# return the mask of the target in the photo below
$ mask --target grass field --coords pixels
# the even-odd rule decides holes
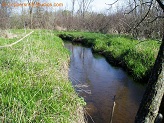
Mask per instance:
[[[68,67],[69,53],[64,47],[61,39],[56,36],[52,31],[40,30],[36,30],[31,35],[12,47],[0,49],[0,122],[11,123],[21,123],[34,122],[39,123],[44,122],[49,123],[53,122],[58,123],[75,123],[83,119],[83,114],[79,111],[81,107],[85,104],[83,99],[78,97],[68,79]],[[10,39],[0,38],[0,46],[13,42],[21,38],[25,34],[24,30],[11,30],[11,32],[18,35],[18,38]],[[31,30],[26,31],[30,32]]]
[[[0,48],[0,118],[0,122],[24,123],[29,122],[45,122],[49,123],[53,122],[58,123],[70,123],[83,122],[83,114],[81,111],[81,107],[86,104],[83,99],[78,97],[68,79],[68,75],[69,51],[65,49],[62,41],[58,36],[60,33],[65,34],[62,36],[68,37],[72,40],[82,39],[84,45],[92,47],[93,52],[96,52],[105,56],[107,60],[127,68],[128,72],[132,74],[134,79],[142,79],[150,74],[151,69],[153,65],[158,52],[158,49],[160,44],[158,41],[148,40],[144,41],[144,42],[136,40],[131,37],[122,35],[107,35],[98,33],[76,32],[59,32],[44,30],[35,30],[31,35],[12,47],[4,48]],[[11,39],[7,39],[0,36],[0,46],[12,43],[18,40],[25,35],[25,30],[10,30],[10,32],[17,35],[17,38]],[[27,30],[27,34],[33,30]]]
[[[109,62],[112,63],[117,66],[121,66],[126,69],[128,73],[130,73],[133,77],[135,79],[143,82],[147,82],[148,79],[152,68],[158,53],[160,43],[159,41],[151,40],[140,41],[133,38],[129,36],[122,35],[118,35],[102,34],[98,33],[80,32],[65,32],[57,34],[64,39],[70,39],[76,42],[81,38],[81,42],[83,45],[92,47],[92,51],[100,54],[104,55]]]

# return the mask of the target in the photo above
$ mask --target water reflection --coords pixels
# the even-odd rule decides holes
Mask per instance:
[[[116,96],[116,105],[113,119],[113,123],[133,123],[139,104],[143,94],[145,88],[144,86],[134,82],[133,81],[122,69],[118,68],[116,68],[107,63],[105,59],[102,57],[97,57],[95,58],[92,53],[90,48],[86,48],[79,46],[73,45],[70,43],[65,43],[65,47],[67,47],[71,52],[72,53],[71,58],[70,69],[69,73],[70,79],[75,87],[77,92],[79,92],[79,95],[83,97],[87,103],[86,109],[87,111],[92,117],[95,123],[109,123],[110,121],[110,115],[112,110],[113,102],[113,98],[115,94]],[[88,116],[88,123],[92,123],[92,119]]]

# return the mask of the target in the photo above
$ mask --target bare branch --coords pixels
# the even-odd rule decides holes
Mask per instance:
[[[134,2],[130,5],[129,6],[133,5],[135,2],[135,7],[133,9],[126,13],[124,14],[129,14],[133,12],[135,10],[137,10],[135,9],[141,5],[138,5],[136,4],[136,0],[134,0]],[[152,5],[152,1],[148,1],[150,2],[145,2],[141,4],[142,5],[149,4],[151,4],[146,6],[151,6]]]
[[[111,6],[118,2],[120,0],[117,0],[111,4],[108,4],[104,3],[107,5]]]
[[[126,13],[123,14],[129,14],[135,10],[139,5],[136,5],[133,9]]]
[[[159,5],[163,10],[164,12],[164,5],[161,0],[155,0],[157,1]]]
[[[158,16],[156,17],[151,21],[148,23],[153,23],[155,21],[160,18],[160,19],[163,18],[164,18],[164,16]]]
[[[147,12],[144,17],[140,20],[141,21],[137,23],[135,27],[130,29],[130,30],[135,29],[145,20],[149,13],[151,9],[153,2],[153,0],[151,0],[151,3]]]
[[[111,4],[104,3],[109,6],[109,9],[106,10],[110,10],[110,9],[113,5],[119,1],[120,0],[117,0]]]

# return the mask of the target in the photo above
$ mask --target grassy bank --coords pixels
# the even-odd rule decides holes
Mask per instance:
[[[155,61],[158,51],[160,44],[158,41],[151,40],[139,41],[129,36],[121,35],[108,35],[97,33],[77,32],[65,32],[57,35],[63,39],[66,40],[70,40],[74,42],[78,42],[81,43],[86,46],[92,47],[92,51],[103,55],[108,61],[109,62],[114,65],[123,67],[126,71],[132,75],[134,79],[139,80],[137,81],[147,82],[148,79],[153,65]]]
[[[45,122],[49,123],[53,122],[58,123],[74,123],[78,122],[83,118],[81,113],[79,109],[84,103],[83,99],[79,98],[75,92],[71,84],[68,79],[68,66],[69,52],[63,47],[62,40],[56,36],[50,31],[39,30],[35,30],[34,33],[22,41],[15,45],[10,48],[6,48],[0,49],[0,122],[10,122],[15,123],[22,122]],[[17,38],[11,39],[0,38],[0,45],[8,44],[17,40],[24,35],[24,30],[11,30],[11,32],[17,35]],[[32,30],[28,30],[29,33]]]

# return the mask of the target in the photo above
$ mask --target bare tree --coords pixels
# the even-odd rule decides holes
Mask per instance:
[[[5,29],[9,28],[10,27],[9,23],[10,17],[12,11],[12,7],[11,6],[7,6],[6,3],[11,2],[13,1],[11,0],[8,0],[4,1],[0,1],[0,28]]]
[[[75,0],[72,0],[72,18],[74,15],[75,4]]]
[[[85,28],[85,15],[88,10],[90,6],[90,4],[95,0],[78,0],[79,8],[79,10],[78,10],[82,18],[81,17],[83,27]]]
[[[29,8],[30,20],[30,28],[32,28],[33,18],[33,12],[34,6],[32,4],[36,3],[36,0],[27,0],[28,4],[29,4]]]

